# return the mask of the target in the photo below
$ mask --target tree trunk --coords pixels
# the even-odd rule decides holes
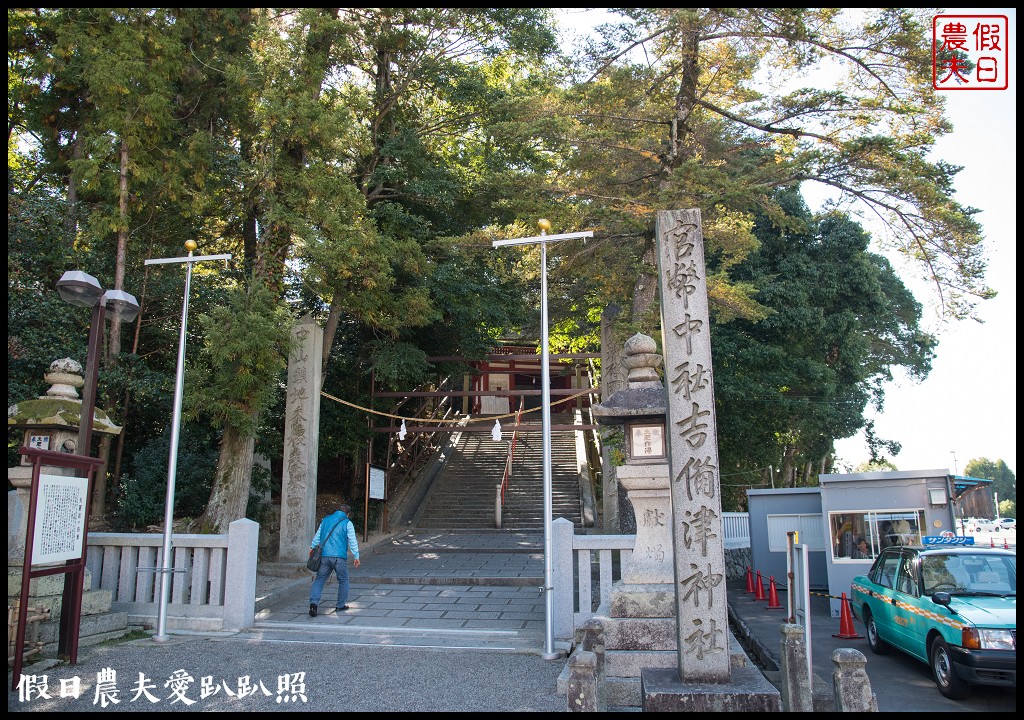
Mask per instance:
[[[780,483],[786,487],[795,487],[795,471],[793,463],[795,454],[795,448],[791,446],[785,446],[783,460],[780,475]]]
[[[226,533],[231,522],[245,517],[250,491],[255,436],[242,435],[234,426],[226,425],[222,437],[213,490],[205,511],[200,520],[200,532]]]
[[[321,388],[326,377],[328,362],[342,311],[342,303],[339,297],[340,293],[336,293],[332,299],[324,329],[324,338],[322,358],[321,377]]]
[[[78,184],[73,172],[69,171],[67,175],[67,197],[68,211],[65,219],[67,238],[69,243],[73,244],[77,236],[77,228],[78,196],[77,194]],[[72,144],[72,156],[74,160],[80,160],[83,152],[82,149],[81,132],[76,132]]]
[[[617,469],[612,459],[610,446],[602,442],[602,513],[601,526],[605,532],[613,534],[635,532],[635,518],[631,503],[618,482]],[[622,363],[624,356],[624,342],[614,336],[613,323],[622,311],[618,305],[610,304],[602,313],[600,321],[601,353],[601,402],[608,400],[613,393],[627,387],[627,379],[626,370]]]
[[[679,88],[677,92],[674,115],[669,124],[669,135],[666,141],[666,150],[662,158],[660,171],[661,177],[659,184],[662,190],[669,190],[671,176],[682,163],[688,151],[684,142],[688,129],[688,120],[696,105],[697,100],[699,29],[694,18],[687,25],[678,30],[683,39],[681,43],[683,49],[682,72]],[[640,272],[635,283],[632,310],[633,321],[642,325],[649,319],[657,298],[656,247],[652,228],[650,240],[644,252]]]
[[[123,290],[126,267],[126,250],[128,239],[128,164],[129,158],[127,142],[123,139],[121,143],[118,227],[115,263],[115,272],[113,290]],[[108,354],[108,366],[115,364],[121,348],[121,332],[120,323],[115,317],[110,317],[110,324]]]
[[[641,267],[646,268],[651,268],[651,272],[641,269],[635,282],[632,306],[632,321],[642,327],[647,327],[649,320],[653,321],[650,315],[655,305],[658,294],[658,278],[656,272],[655,240],[652,235],[644,252]],[[657,322],[653,322],[653,327],[658,327]]]

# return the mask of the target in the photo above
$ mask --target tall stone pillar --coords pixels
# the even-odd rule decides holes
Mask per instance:
[[[668,443],[674,573],[677,669],[644,668],[640,673],[644,712],[777,712],[781,710],[780,693],[752,665],[732,663],[726,588],[726,576],[708,303],[702,230],[699,210],[659,211],[656,223],[664,364],[664,384],[668,405],[666,436]]]
[[[618,482],[618,469],[613,460],[609,444],[602,441],[602,526],[605,533],[612,534],[632,534],[636,532],[635,517],[625,491]],[[601,403],[607,402],[614,393],[626,388],[626,371],[622,364],[623,350],[620,343],[616,341],[613,330],[613,323],[622,311],[618,305],[612,304],[605,308],[601,316]]]
[[[666,390],[668,399],[668,436],[673,525],[680,680],[685,683],[726,683],[730,681],[729,636],[725,561],[709,315],[703,236],[699,210],[659,211],[656,224]]]
[[[316,508],[321,366],[324,337],[323,331],[311,316],[303,316],[293,330],[293,347],[289,357],[284,448],[279,556],[280,561],[305,561],[308,556],[309,544],[316,530]]]

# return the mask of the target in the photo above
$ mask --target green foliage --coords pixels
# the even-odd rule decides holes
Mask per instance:
[[[393,389],[415,387],[425,380],[430,366],[423,351],[414,345],[403,342],[378,342],[369,344],[367,349],[373,359],[372,366],[375,373],[375,379],[381,386]]]
[[[834,440],[850,436],[865,424],[864,409],[869,401],[880,407],[884,397],[882,384],[891,378],[893,366],[903,366],[912,376],[923,377],[929,371],[936,340],[919,328],[921,309],[884,259],[867,251],[868,238],[857,224],[835,213],[812,217],[796,194],[783,192],[777,200],[803,228],[803,232],[787,231],[763,218],[754,226],[761,248],[733,268],[732,277],[761,288],[756,300],[770,312],[761,320],[736,319],[712,324],[712,346],[716,367],[715,383],[722,468],[741,470],[773,467],[791,475],[780,480],[788,486],[797,470],[810,463],[816,468],[810,475],[826,471]],[[876,452],[889,444],[875,438]]]
[[[887,460],[882,460],[880,461],[867,461],[863,462],[854,468],[853,472],[858,473],[876,472],[897,471],[898,469],[893,463]]]
[[[190,382],[189,408],[191,417],[201,412],[208,415],[217,427],[227,422],[247,434],[256,434],[258,417],[270,404],[279,392],[278,375],[286,365],[292,322],[290,315],[265,286],[255,283],[247,290],[239,288],[229,293],[226,306],[212,308],[209,313],[198,317],[198,324],[202,326],[206,341],[203,351],[203,364],[195,369],[193,378]]]
[[[161,435],[152,439],[141,448],[132,459],[130,472],[123,476],[116,500],[116,526],[133,530],[140,530],[163,521],[166,505],[170,435],[168,430]],[[175,476],[174,517],[198,517],[203,511],[211,489],[217,460],[217,450],[208,432],[193,425],[182,425]]]
[[[1005,500],[1016,502],[1015,475],[1002,459],[994,461],[985,458],[975,458],[968,462],[964,469],[965,476],[992,480],[992,491],[997,493],[1001,503]]]

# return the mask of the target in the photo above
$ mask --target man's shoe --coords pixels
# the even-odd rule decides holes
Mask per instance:
[[[349,610],[349,606],[348,605],[344,605],[340,607],[336,607],[335,609],[337,612]]]
[[[317,604],[313,603],[310,603],[309,608],[309,613],[310,617],[316,617],[317,615]]]

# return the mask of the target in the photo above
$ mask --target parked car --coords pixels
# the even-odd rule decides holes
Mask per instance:
[[[1016,527],[1016,523],[1015,518],[1010,518],[1004,517],[998,521],[997,525],[1000,530],[1006,530],[1015,531]]]
[[[967,517],[957,522],[957,527],[958,529],[962,528],[966,534],[971,534],[977,531],[977,527],[979,523],[984,521],[984,519],[975,517]]]
[[[974,684],[1016,687],[1016,554],[1012,551],[963,545],[888,547],[877,557],[867,575],[856,577],[852,582],[851,605],[853,612],[864,624],[870,649],[877,654],[886,654],[894,647],[928,664],[940,692],[951,699],[964,699]]]
[[[975,524],[975,532],[994,532],[996,528],[994,519],[978,519]]]

